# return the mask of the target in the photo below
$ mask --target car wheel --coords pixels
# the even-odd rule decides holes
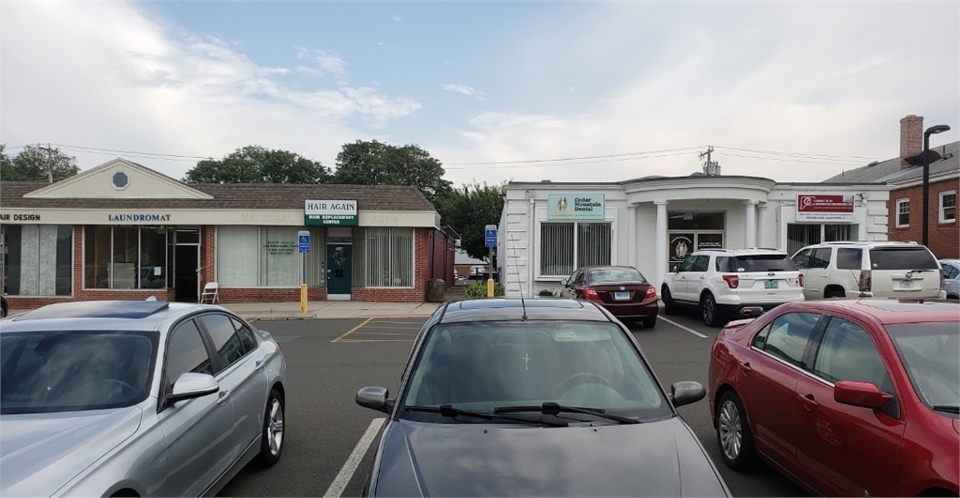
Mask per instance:
[[[755,455],[751,432],[740,399],[734,391],[728,391],[721,396],[717,408],[717,440],[721,455],[726,465],[735,470],[745,470],[751,468],[755,462]]]
[[[674,315],[677,313],[676,304],[673,300],[668,287],[664,285],[661,292],[662,298],[664,305],[664,314],[669,315]]]
[[[845,297],[845,293],[843,290],[839,289],[829,289],[825,294],[825,298],[829,299],[832,298],[843,298]]]
[[[720,311],[717,307],[714,297],[708,293],[701,299],[700,306],[701,315],[704,323],[709,326],[714,327],[719,326],[721,323]]]
[[[263,467],[269,467],[275,465],[279,460],[282,453],[284,440],[284,404],[283,399],[280,394],[276,389],[272,389],[266,406],[264,421],[262,432],[261,450],[257,457],[257,463]]]
[[[655,327],[657,321],[657,317],[648,317],[650,318],[645,318],[641,320],[640,320],[644,328],[651,329]]]

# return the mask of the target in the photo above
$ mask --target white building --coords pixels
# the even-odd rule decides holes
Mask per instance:
[[[685,254],[700,248],[778,248],[791,254],[807,244],[833,240],[886,240],[888,187],[881,183],[779,183],[765,178],[741,176],[719,176],[715,167],[707,173],[683,177],[651,177],[608,183],[509,182],[505,190],[505,202],[498,232],[498,261],[507,296],[533,296],[543,289],[557,290],[575,268],[593,264],[631,265],[639,269],[658,289],[671,264],[680,262]]]

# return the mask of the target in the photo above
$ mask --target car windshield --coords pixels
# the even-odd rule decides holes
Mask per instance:
[[[921,399],[929,406],[960,406],[960,364],[957,360],[957,355],[960,350],[960,330],[956,321],[904,324],[885,326],[907,371],[910,380]]]
[[[520,322],[480,322],[437,324],[429,332],[403,398],[404,406],[429,406],[452,405],[458,408],[489,412],[496,408],[539,405],[552,402],[567,406],[594,408],[643,420],[658,419],[672,414],[662,392],[640,356],[616,324],[580,321],[531,321]],[[401,409],[401,417],[445,423],[451,420],[431,413],[411,412]]]
[[[596,283],[611,282],[642,282],[647,281],[638,270],[631,268],[604,268],[602,269],[592,269],[587,271],[590,282]]]
[[[909,248],[879,248],[870,250],[870,256],[872,269],[877,270],[895,270],[899,269],[916,270],[930,270],[939,269],[938,263],[930,251],[923,247]]]
[[[780,255],[776,254],[765,254],[763,255],[746,255],[734,257],[719,257],[717,261],[718,271],[723,272],[764,272],[787,271],[798,271],[797,267],[793,261],[785,254]]]
[[[45,332],[5,333],[0,338],[0,414],[88,410],[123,407],[137,403],[147,397],[158,340],[157,332],[77,331],[53,331]]]

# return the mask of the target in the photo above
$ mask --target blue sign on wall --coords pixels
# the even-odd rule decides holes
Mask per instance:
[[[306,254],[310,252],[310,231],[298,231],[298,239],[299,253]]]
[[[487,225],[485,231],[485,247],[489,248],[496,247],[497,237],[497,229],[495,225]]]

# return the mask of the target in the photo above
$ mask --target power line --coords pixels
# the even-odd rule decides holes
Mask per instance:
[[[724,155],[729,156],[755,159],[773,161],[820,164],[825,164],[823,160],[809,160],[798,158],[789,158],[761,157],[728,153],[724,153]],[[839,165],[860,165],[860,162],[852,161],[847,162],[831,161],[826,163],[826,164]]]
[[[700,145],[695,147],[688,147],[673,149],[666,149],[649,151],[602,155],[575,157],[571,157],[548,159],[521,160],[511,161],[470,162],[462,162],[446,163],[451,165],[462,166],[497,165],[503,165],[507,164],[511,165],[537,163],[576,161],[632,156],[652,154],[668,152],[691,151],[701,148]]]
[[[640,157],[626,157],[602,159],[585,162],[568,162],[559,164],[553,163],[528,164],[523,167],[565,166],[580,165],[591,165],[608,163],[612,162],[633,161],[657,158],[686,155],[690,152],[676,152],[674,153],[657,155]],[[519,167],[515,163],[508,165],[499,165],[489,166],[485,169],[505,169]],[[444,166],[444,170],[460,170],[473,169],[467,166],[459,167],[450,167]]]
[[[879,158],[860,156],[842,156],[791,152],[767,151],[754,149],[740,148],[733,147],[717,146],[717,148],[749,152],[761,153],[775,155],[783,155],[803,157],[819,157],[826,158],[849,159],[854,160],[852,159],[874,160]]]

